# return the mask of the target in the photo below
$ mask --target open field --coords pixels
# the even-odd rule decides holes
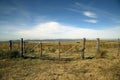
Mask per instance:
[[[13,59],[7,58],[1,58],[0,61],[0,80],[120,80],[120,59],[118,55],[117,57],[118,51],[118,42],[116,41],[106,41],[104,40],[100,41],[100,55],[96,54],[96,42],[92,40],[88,40],[86,43],[85,55],[85,59],[83,60],[81,59],[81,55],[82,41],[68,42],[61,42],[60,50],[61,52],[61,60],[58,59],[58,42],[48,43],[43,43],[43,55],[44,56],[40,57],[40,47],[41,46],[33,47],[39,43],[26,43],[26,55],[37,56],[40,58],[33,59],[31,58],[24,59],[20,58],[11,58]],[[8,49],[9,47],[8,43],[1,43],[0,49],[1,53],[6,52],[3,54],[7,53],[8,55],[9,51]],[[19,44],[17,43],[15,43],[13,49],[14,50],[19,50]],[[75,47],[66,53],[67,50],[76,45],[80,45]],[[76,42],[80,42],[81,43],[76,43]],[[32,51],[28,50],[31,49]]]
[[[31,59],[3,59],[1,60],[0,61],[0,80],[120,80],[120,59],[93,59],[83,60],[65,61],[55,61],[49,60]]]

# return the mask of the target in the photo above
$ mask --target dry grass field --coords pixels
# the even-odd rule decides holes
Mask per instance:
[[[118,55],[117,57],[118,49],[118,42],[116,41],[111,41],[101,40],[100,43],[100,50],[99,54],[96,54],[96,41],[92,40],[87,40],[86,44],[85,55],[85,59],[83,60],[81,59],[81,55],[82,41],[62,42],[61,43],[60,49],[61,53],[61,60],[58,60],[58,42],[45,43],[44,41],[43,45],[43,49],[42,47],[43,52],[43,56],[41,58],[40,55],[40,46],[34,47],[39,43],[26,43],[26,48],[25,46],[26,51],[26,55],[39,57],[34,59],[30,58],[25,59],[19,58],[13,58],[11,59],[7,57],[2,58],[0,58],[0,80],[120,80],[120,59]],[[2,57],[3,53],[5,54],[9,54],[8,45],[9,47],[8,43],[0,43],[0,56]],[[14,50],[19,50],[19,44],[17,43],[15,43],[13,49]],[[75,47],[72,49],[71,49],[74,45]],[[81,43],[76,43],[76,42],[80,42]],[[79,46],[75,46],[76,45],[80,45]]]

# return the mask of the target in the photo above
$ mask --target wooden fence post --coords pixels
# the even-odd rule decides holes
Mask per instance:
[[[23,44],[24,43],[23,47],[24,51],[24,55],[26,52],[26,42],[24,40]]]
[[[59,59],[60,61],[60,40],[58,43],[58,47]]]
[[[40,43],[40,55],[42,58],[42,40]]]
[[[10,40],[9,43],[9,54],[10,55],[6,56],[11,58],[11,56],[13,45],[12,40]]]
[[[87,39],[83,38],[83,43],[82,54],[81,55],[82,59],[86,58],[84,56],[85,46],[86,40]]]
[[[101,39],[97,38],[96,49],[96,54],[98,54],[100,50],[100,46],[99,48],[100,44],[100,40]]]
[[[10,53],[12,50],[12,48],[13,44],[11,39],[9,42],[9,47]]]
[[[20,56],[23,57],[25,56],[23,56],[24,52],[24,45],[23,38],[21,38],[20,43]]]
[[[118,39],[118,51],[117,56],[119,56],[120,52],[120,39]]]

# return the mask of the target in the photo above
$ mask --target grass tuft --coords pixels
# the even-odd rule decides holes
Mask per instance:
[[[96,55],[95,57],[98,58],[106,58],[107,56],[107,52],[109,51],[104,50],[100,50]]]

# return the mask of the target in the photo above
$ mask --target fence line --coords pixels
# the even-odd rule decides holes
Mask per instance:
[[[25,48],[26,44],[23,39],[22,37],[20,40],[20,56],[23,57],[24,57],[25,53],[26,53]],[[81,54],[81,58],[84,59],[85,59],[85,55],[86,43],[86,38],[83,38],[82,42],[82,49],[80,50],[79,48],[79,50]],[[39,43],[31,48],[31,49],[36,48],[37,46],[41,46],[39,48],[39,54],[41,58],[43,55],[43,44],[41,40],[41,42],[37,42]],[[96,55],[98,55],[100,51],[101,50],[100,45],[103,45],[101,44],[102,42],[101,43],[100,38],[97,38],[96,41]],[[61,57],[61,51],[62,47],[60,46],[62,46],[60,41],[58,41],[58,58],[60,61]],[[120,54],[120,40],[119,38],[116,42],[117,42],[116,46],[117,44],[117,49],[118,49],[116,54],[118,54],[115,56],[119,56]],[[9,48],[10,54],[13,50],[13,46],[14,48],[13,43],[13,42],[11,39],[9,42]],[[65,54],[69,52],[77,46],[80,46],[81,44],[77,45],[79,44],[75,45],[68,49],[64,52],[62,53],[66,53]],[[104,42],[103,44],[105,45]],[[113,46],[115,46],[114,44]]]
[[[72,47],[63,53],[67,53],[71,50],[77,46],[78,46],[80,45],[76,45]]]

